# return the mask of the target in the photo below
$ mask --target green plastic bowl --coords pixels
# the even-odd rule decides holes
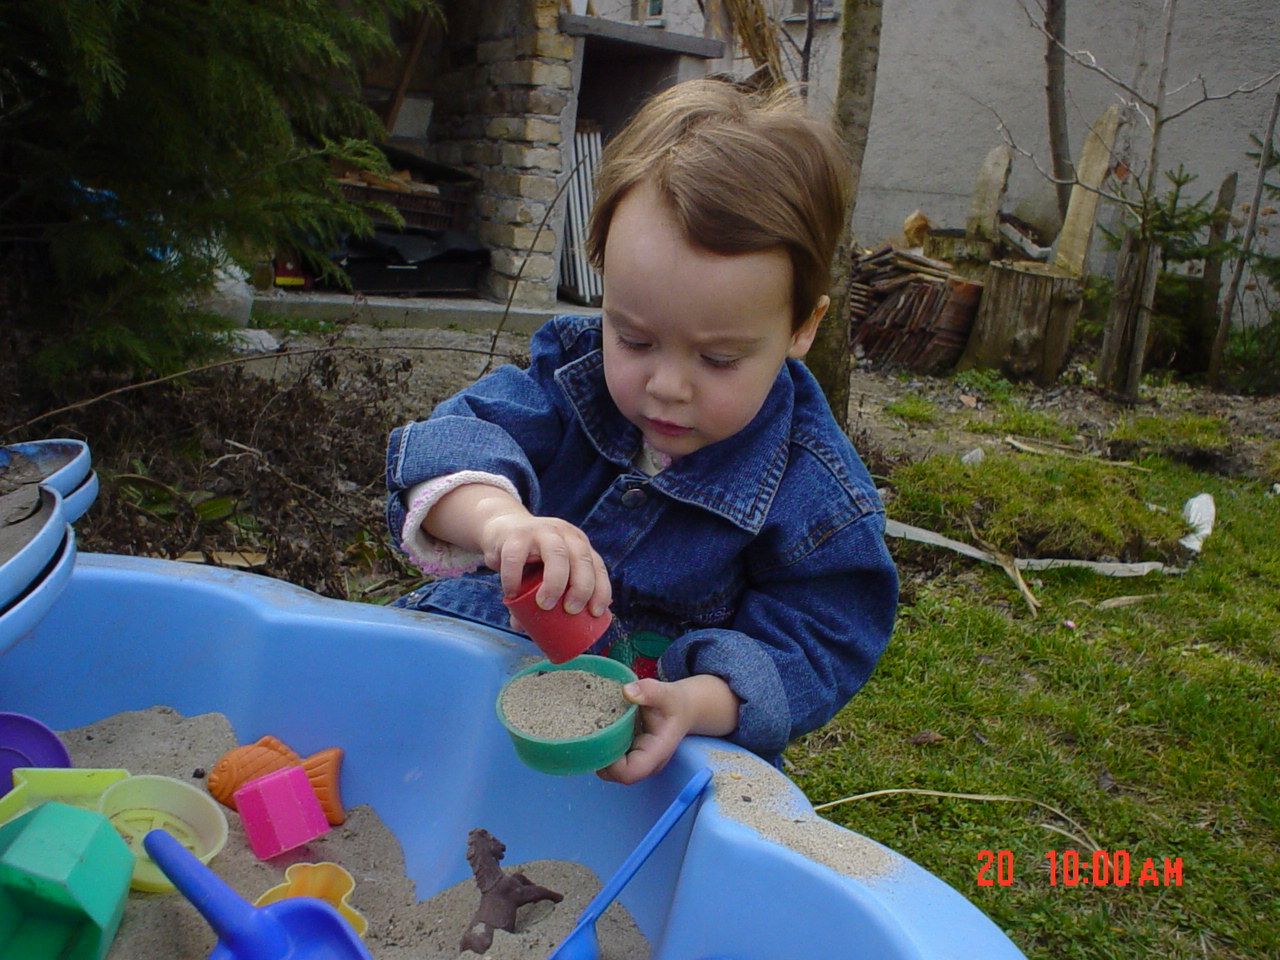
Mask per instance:
[[[510,736],[517,754],[526,765],[540,772],[556,775],[571,775],[589,773],[607,766],[626,754],[634,739],[638,707],[633,704],[611,724],[595,732],[576,738],[553,740],[530,735],[514,727],[508,720],[502,708],[502,697],[508,685],[522,677],[533,673],[563,670],[580,670],[625,684],[636,680],[637,676],[628,666],[609,658],[592,655],[581,655],[561,664],[554,664],[544,659],[515,673],[499,693],[496,706],[498,717]]]

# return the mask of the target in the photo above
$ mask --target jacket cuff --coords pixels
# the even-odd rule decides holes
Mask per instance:
[[[483,555],[475,551],[470,551],[431,536],[422,529],[422,522],[435,504],[446,494],[461,486],[474,483],[482,483],[499,487],[518,500],[519,496],[511,481],[500,475],[477,471],[461,471],[414,484],[403,496],[408,507],[401,533],[401,547],[413,562],[425,573],[443,577],[460,575],[478,569],[484,562]]]
[[[659,660],[659,679],[673,681],[697,674],[715,675],[724,680],[741,701],[737,728],[726,738],[771,761],[781,754],[787,744],[791,727],[789,703],[776,665],[759,643],[740,631],[716,628],[691,631],[675,640]]]

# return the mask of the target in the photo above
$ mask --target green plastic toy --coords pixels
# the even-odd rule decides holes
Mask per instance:
[[[636,732],[637,706],[630,703],[624,713],[607,726],[590,734],[570,739],[553,740],[529,734],[512,725],[503,711],[501,691],[496,706],[498,717],[510,736],[518,756],[528,766],[540,772],[556,775],[572,775],[588,773],[607,766],[624,755],[632,744]],[[637,680],[636,675],[629,667],[612,659],[591,655],[581,655],[561,664],[543,660],[518,671],[504,684],[503,689],[526,675],[561,670],[579,670],[624,684]]]
[[[135,860],[127,845],[102,814],[56,802],[48,802],[0,827],[0,960],[101,960],[107,955],[122,918]]]
[[[129,771],[122,769],[71,768],[18,768],[13,771],[14,788],[0,799],[0,824],[4,824],[22,814],[52,800],[85,809],[97,811],[100,797],[109,786],[130,776]]]

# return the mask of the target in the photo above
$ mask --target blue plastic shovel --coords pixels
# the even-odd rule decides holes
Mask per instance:
[[[711,780],[712,770],[704,768],[694,775],[605,885],[586,907],[573,930],[551,955],[549,960],[599,960],[601,954],[595,927],[595,923],[688,808],[695,802]]]
[[[218,936],[219,942],[211,952],[209,960],[373,960],[356,933],[329,904],[317,899],[304,897],[285,899],[257,908],[247,902],[168,833],[158,829],[148,832],[143,841],[147,853],[180,892],[194,905]]]

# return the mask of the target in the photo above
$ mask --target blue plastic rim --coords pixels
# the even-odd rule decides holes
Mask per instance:
[[[0,473],[6,471],[13,460],[12,453],[16,452],[34,462],[42,477],[40,482],[65,496],[75,490],[86,478],[90,472],[91,458],[89,447],[84,441],[66,438],[58,438],[12,444],[0,448]]]
[[[29,537],[10,556],[6,547],[4,554],[0,554],[0,612],[4,611],[35,584],[58,553],[63,541],[67,519],[62,498],[57,491],[47,487],[41,487],[38,491],[40,502],[38,509],[32,516],[6,529],[8,537],[18,539]]]
[[[347,807],[369,804],[396,837],[419,900],[473,879],[465,855],[467,832],[480,825],[506,845],[505,866],[547,858],[581,864],[603,879],[613,874],[684,785],[702,767],[711,767],[716,782],[751,763],[799,816],[816,816],[799,790],[771,766],[722,740],[687,737],[662,772],[630,787],[605,782],[594,776],[549,777],[529,769],[516,756],[492,706],[502,684],[522,663],[529,647],[499,631],[437,615],[323,599],[302,589],[251,574],[157,560],[89,554],[79,557],[67,588],[27,638],[0,656],[0,704],[64,731],[126,711],[165,705],[188,717],[215,711],[228,717],[240,744],[273,734],[304,756],[334,745],[346,750],[342,788]],[[713,793],[676,825],[618,896],[652,947],[652,960],[728,957],[751,960],[862,956],[886,960],[1018,960],[1022,955],[999,928],[956,891],[906,858],[885,850],[886,867],[868,874],[839,872],[727,815]],[[827,823],[854,844],[873,842]]]
[[[101,487],[95,470],[73,491],[63,498],[63,508],[65,517],[68,523],[74,523],[80,519],[94,503]]]
[[[26,592],[0,613],[0,655],[20,641],[39,624],[59,597],[70,579],[74,566],[77,552],[73,528],[65,522],[62,526],[63,537],[59,551],[44,572]]]

